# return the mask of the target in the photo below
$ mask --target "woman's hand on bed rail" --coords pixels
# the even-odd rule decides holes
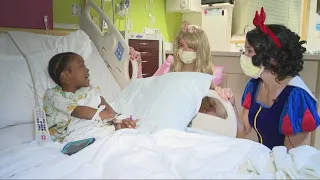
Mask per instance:
[[[214,90],[219,94],[221,98],[225,100],[230,102],[234,107],[235,103],[235,98],[230,88],[222,88],[218,86],[217,87],[216,85]]]

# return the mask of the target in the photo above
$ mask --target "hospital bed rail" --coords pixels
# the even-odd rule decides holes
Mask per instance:
[[[212,90],[209,90],[206,96],[212,98],[216,99],[222,103],[222,105],[226,111],[227,116],[226,119],[202,113],[198,113],[196,117],[192,120],[192,123],[191,128],[198,129],[223,135],[231,137],[236,137],[237,133],[237,121],[235,112],[231,103],[224,100],[218,95],[216,91]]]
[[[127,86],[130,82],[138,77],[138,61],[130,61],[129,52],[129,46],[120,33],[114,25],[106,15],[92,0],[88,0],[84,9],[84,11],[80,17],[79,23],[80,27],[89,37],[93,42],[99,51],[107,66],[122,89]],[[90,8],[92,8],[96,11],[103,21],[107,22],[108,30],[106,33],[103,33],[93,21],[90,15]],[[132,75],[130,78],[129,71],[129,63],[132,62]]]

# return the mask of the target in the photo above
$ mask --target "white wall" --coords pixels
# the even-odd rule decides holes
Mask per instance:
[[[308,24],[307,37],[307,42],[306,47],[308,50],[309,51],[320,51],[320,31],[317,31],[316,28],[316,24],[320,22],[320,18],[319,14],[317,14],[316,10],[317,4],[317,0],[310,0],[309,20]],[[245,45],[243,43],[239,43],[237,44],[231,43],[231,51],[234,52],[239,52],[239,49]],[[245,38],[245,36],[243,35],[235,35],[238,37],[233,36],[232,39],[235,40],[240,40]]]
[[[308,50],[320,50],[320,31],[316,31],[316,24],[317,18],[320,19],[320,18],[316,11],[317,4],[317,0],[310,0],[310,4],[309,19],[308,29],[307,38],[307,44],[306,46]]]

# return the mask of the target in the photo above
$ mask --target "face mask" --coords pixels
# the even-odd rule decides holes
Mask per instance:
[[[182,62],[186,64],[190,64],[194,62],[196,59],[196,52],[188,51],[184,51],[181,49],[179,49],[179,53],[178,53],[180,58]]]
[[[243,71],[245,75],[249,76],[250,77],[255,79],[259,78],[261,74],[264,69],[263,67],[261,68],[254,66],[252,62],[252,58],[246,56],[242,54],[241,53],[240,60],[240,64]]]

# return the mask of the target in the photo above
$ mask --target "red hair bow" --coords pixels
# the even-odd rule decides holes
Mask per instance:
[[[264,33],[270,36],[273,41],[275,44],[279,49],[282,48],[281,42],[280,41],[272,31],[264,24],[266,19],[266,15],[263,7],[261,7],[260,16],[257,10],[255,16],[253,20],[253,24],[258,28]]]

